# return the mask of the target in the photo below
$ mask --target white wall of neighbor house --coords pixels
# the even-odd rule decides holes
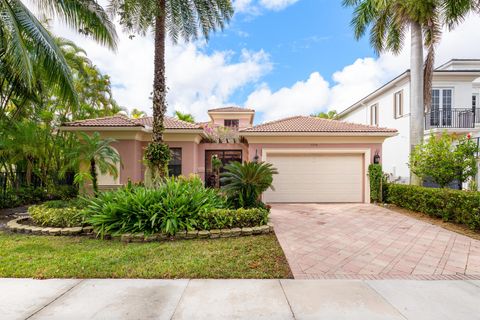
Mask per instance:
[[[403,81],[387,91],[365,103],[359,108],[351,112],[342,118],[344,121],[371,125],[372,115],[371,113],[373,105],[377,105],[378,119],[378,126],[397,129],[398,135],[388,139],[383,143],[382,160],[384,172],[389,174],[391,179],[403,183],[408,183],[409,179],[409,169],[407,164],[409,156],[410,123],[409,92],[409,81]],[[394,99],[396,93],[401,93],[402,99],[402,113],[396,115],[394,108]]]

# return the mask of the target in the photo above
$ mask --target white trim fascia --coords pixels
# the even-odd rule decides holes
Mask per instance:
[[[307,149],[303,148],[263,148],[261,152],[262,152],[262,162],[268,162],[268,154],[363,154],[364,156],[364,203],[370,203],[370,185],[368,173],[368,168],[370,164],[371,158],[371,152],[370,148],[311,148]]]

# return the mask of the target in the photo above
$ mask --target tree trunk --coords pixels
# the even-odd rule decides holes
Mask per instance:
[[[155,25],[155,41],[154,64],[153,104],[153,125],[152,130],[153,132],[152,143],[156,144],[160,144],[164,143],[163,139],[164,127],[164,117],[167,108],[166,95],[165,59],[165,34],[166,30],[165,26],[166,0],[158,0],[158,12]],[[161,177],[166,176],[166,163],[159,165],[154,171]]]
[[[411,23],[411,66],[410,75],[411,79],[410,90],[410,140],[411,150],[423,141],[424,131],[424,112],[423,87],[424,83],[423,78],[423,39],[421,26],[417,23]],[[411,171],[410,174],[410,183],[416,185],[420,185],[422,180]]]
[[[90,172],[92,179],[92,186],[95,198],[97,196],[98,192],[98,185],[96,168],[96,164],[94,159],[91,159],[90,162]]]

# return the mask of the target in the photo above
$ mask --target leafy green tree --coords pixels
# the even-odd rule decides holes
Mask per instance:
[[[20,85],[24,92],[34,92],[36,83],[35,68],[42,68],[49,85],[57,88],[61,96],[73,102],[77,100],[71,75],[67,64],[61,51],[48,31],[20,0],[0,0],[0,64],[0,70],[3,80]],[[90,36],[99,42],[115,49],[116,37],[114,27],[101,6],[94,0],[73,1],[55,0],[38,0],[34,2],[42,11],[58,16],[69,25],[83,33]]]
[[[169,159],[169,148],[165,144],[163,139],[164,127],[164,116],[167,109],[165,71],[165,49],[166,33],[175,43],[180,39],[187,41],[197,38],[200,33],[207,39],[209,34],[219,28],[223,29],[225,22],[229,21],[233,14],[233,8],[231,0],[110,0],[110,8],[113,13],[119,15],[121,24],[130,32],[144,34],[153,27],[155,40],[153,98],[153,138],[146,151],[145,156],[152,170],[152,176],[156,178],[164,178],[167,174],[167,166]]]
[[[137,119],[142,118],[146,116],[146,113],[143,111],[136,108],[134,108],[130,113],[130,114],[132,118]]]
[[[80,134],[81,142],[75,152],[71,156],[72,161],[70,165],[77,169],[82,161],[89,163],[89,171],[92,182],[93,191],[95,195],[98,194],[98,187],[97,168],[100,173],[104,174],[108,173],[116,178],[118,177],[118,172],[116,164],[120,163],[120,159],[119,155],[111,145],[116,140],[109,138],[101,139],[99,132],[95,132],[91,135],[81,132]]]
[[[439,136],[431,135],[427,141],[417,146],[410,155],[410,160],[409,165],[412,171],[419,177],[423,179],[430,178],[443,188],[452,182],[457,179],[460,185],[470,177],[475,176],[477,172],[476,155],[478,148],[475,142],[468,138],[463,138],[455,143],[455,137],[444,133]]]
[[[314,117],[316,117],[324,119],[330,119],[335,120],[338,118],[338,114],[336,110],[331,110],[327,112],[321,112],[317,114],[311,115]]]
[[[354,12],[351,24],[354,28],[355,38],[361,38],[370,29],[370,44],[377,53],[388,51],[398,54],[402,50],[408,30],[411,30],[411,61],[410,65],[411,81],[410,107],[411,111],[411,142],[413,146],[420,144],[423,139],[424,123],[424,111],[429,108],[431,97],[431,84],[432,80],[436,45],[440,42],[443,26],[454,28],[457,24],[461,23],[468,14],[473,11],[478,12],[480,8],[477,0],[387,0],[383,1],[373,0],[343,0],[344,6],[354,7]],[[424,65],[423,54],[424,45],[428,50],[427,58]],[[419,185],[420,181],[412,175],[412,182]]]
[[[184,113],[183,113],[179,111],[175,111],[175,117],[180,120],[191,123],[195,123],[195,119],[193,115],[192,114]]]
[[[274,168],[272,164],[261,162],[247,162],[243,163],[233,162],[224,166],[225,172],[221,174],[222,188],[237,207],[250,208],[258,206],[260,202],[260,195],[269,188],[273,189],[273,175],[278,173],[277,169]]]

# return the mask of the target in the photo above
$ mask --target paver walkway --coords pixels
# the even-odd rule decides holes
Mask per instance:
[[[431,280],[452,279],[480,279],[480,241],[446,230],[442,228],[392,211],[381,207],[367,204],[275,204],[272,209],[272,217],[277,237],[285,253],[295,278],[300,279],[339,278],[370,279],[387,279],[398,278]]]
[[[267,319],[288,319],[297,320],[310,319],[403,320],[407,319],[438,320],[480,320],[480,281],[461,281],[355,280],[110,280],[77,280],[73,279],[59,280],[0,279],[0,320],[42,320],[85,320],[98,319],[107,320],[146,319],[207,320],[242,319],[248,320]]]

